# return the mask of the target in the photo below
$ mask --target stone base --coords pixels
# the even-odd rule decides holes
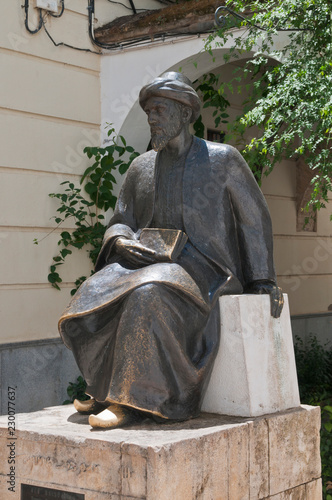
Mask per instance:
[[[247,417],[254,417],[298,407],[300,402],[289,310],[288,297],[284,294],[285,303],[280,318],[275,319],[270,314],[270,297],[266,295],[235,295],[220,297],[221,326],[221,335],[220,346],[203,402],[202,410],[208,412]]]
[[[76,413],[73,405],[49,408],[33,413],[16,415],[15,439],[8,434],[8,417],[0,417],[0,498],[6,500],[19,500],[21,483],[70,492],[83,494],[85,500],[131,500],[135,499],[162,500],[257,500],[262,499],[285,500],[322,500],[319,442],[320,414],[319,408],[308,406],[251,419],[203,413],[199,418],[181,423],[160,425],[148,420],[138,425],[122,429],[106,430],[92,430],[88,424],[88,417]],[[15,492],[8,491],[10,466],[7,461],[12,445],[15,456]]]

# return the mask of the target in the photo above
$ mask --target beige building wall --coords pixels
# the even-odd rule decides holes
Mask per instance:
[[[99,144],[100,130],[100,55],[54,46],[43,30],[33,35],[29,34],[24,27],[25,14],[21,0],[12,0],[4,4],[0,21],[0,65],[1,69],[0,88],[0,159],[1,181],[0,240],[1,249],[0,276],[1,331],[0,343],[5,343],[57,337],[57,320],[68,300],[72,282],[78,275],[86,274],[89,267],[84,254],[78,253],[68,263],[61,293],[50,287],[47,280],[48,270],[53,255],[57,253],[57,243],[60,231],[73,226],[70,222],[57,230],[51,218],[55,213],[58,206],[57,201],[48,197],[49,192],[59,192],[59,184],[67,178],[77,184],[81,172],[89,165],[82,151],[84,146]],[[62,42],[96,51],[89,40],[86,1],[66,0],[64,14],[58,19],[47,17],[46,25],[56,42]],[[29,23],[31,30],[36,26],[36,11],[34,7],[34,0],[30,0]],[[47,237],[38,245],[33,244],[34,237],[40,239]]]
[[[291,314],[295,315],[318,314],[331,314],[332,310],[332,224],[330,217],[332,206],[331,199],[328,207],[319,212],[317,218],[317,231],[312,232],[304,231],[297,231],[296,226],[297,215],[296,208],[296,163],[291,161],[284,161],[272,174],[263,180],[262,187],[270,209],[273,224],[275,261],[279,284],[285,292],[289,294],[291,306]],[[332,316],[326,333],[331,339],[332,329]],[[314,331],[310,333],[318,333]]]

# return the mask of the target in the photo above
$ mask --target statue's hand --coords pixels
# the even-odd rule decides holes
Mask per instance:
[[[244,289],[245,293],[254,294],[270,294],[271,316],[275,318],[280,317],[282,310],[284,302],[282,291],[273,281],[265,280],[259,280],[251,283]]]
[[[144,246],[137,241],[123,238],[118,238],[115,244],[116,252],[122,256],[131,263],[135,265],[147,265],[152,264],[156,262],[155,253],[154,251]]]

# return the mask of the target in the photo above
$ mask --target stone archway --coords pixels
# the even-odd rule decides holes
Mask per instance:
[[[140,107],[138,101],[139,91],[143,86],[167,71],[183,71],[192,81],[209,72],[213,72],[217,68],[226,64],[223,57],[234,43],[234,38],[243,35],[243,29],[233,31],[233,39],[223,46],[215,49],[212,57],[204,48],[204,38],[197,36],[164,42],[156,42],[150,45],[122,50],[117,53],[105,54],[101,61],[101,142],[105,143],[107,139],[105,128],[105,123],[111,123],[117,133],[123,135],[128,143],[141,153],[146,151],[150,136],[149,129],[144,113]],[[239,56],[239,60],[254,56],[254,52],[248,52]],[[278,46],[284,45],[284,35],[278,38]],[[115,192],[116,196],[123,181],[121,177]]]
[[[212,72],[217,68],[225,64],[223,56],[228,50],[227,48],[215,50],[213,59],[207,52],[196,53],[176,62],[162,69],[161,74],[167,71],[181,71],[193,81],[199,78],[205,73]],[[138,98],[136,100],[126,117],[120,129],[120,134],[124,136],[130,144],[137,148],[140,152],[144,152],[149,141],[150,134],[148,125],[145,119],[143,119],[144,115],[139,105]],[[239,59],[246,59],[252,55],[251,53],[245,53]]]
[[[214,58],[204,50],[204,39],[196,36],[185,39],[154,43],[146,46],[104,55],[101,62],[101,124],[112,123],[116,131],[120,133],[139,151],[143,152],[148,140],[148,127],[142,119],[143,115],[138,103],[138,96],[140,88],[156,77],[169,70],[183,71],[190,79],[194,80],[203,74],[213,70],[224,63],[223,55],[228,52],[232,42],[214,51]],[[234,33],[234,37],[242,35],[242,29]],[[241,57],[250,57],[251,53],[247,53]],[[103,136],[103,124],[101,132]]]

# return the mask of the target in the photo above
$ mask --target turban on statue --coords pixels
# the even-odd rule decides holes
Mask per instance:
[[[144,109],[147,102],[151,97],[162,97],[168,99],[174,100],[192,109],[192,113],[191,122],[195,122],[200,114],[200,100],[189,79],[180,73],[172,72],[168,72],[157,78],[147,85],[142,88],[140,92],[139,99],[140,104],[144,111]]]

